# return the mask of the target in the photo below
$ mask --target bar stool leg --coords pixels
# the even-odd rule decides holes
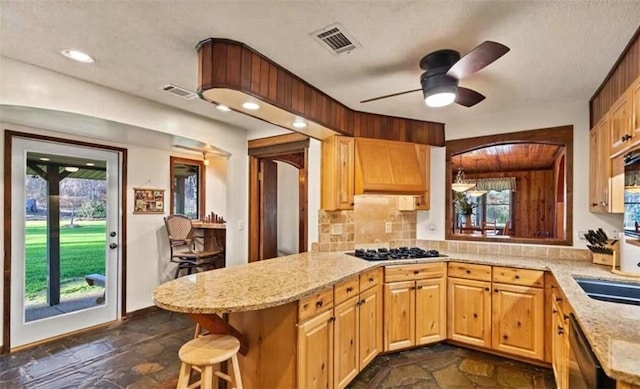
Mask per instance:
[[[179,389],[188,388],[189,386],[189,382],[191,374],[191,365],[188,364],[183,362],[181,365],[181,369],[180,370],[177,384],[177,388]]]
[[[238,354],[234,354],[231,358],[232,365],[234,374],[233,381],[234,381],[235,389],[243,389],[238,360],[237,355]]]
[[[213,365],[210,365],[202,367],[201,384],[201,389],[213,389]]]

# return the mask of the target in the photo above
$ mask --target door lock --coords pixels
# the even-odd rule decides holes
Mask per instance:
[[[115,249],[119,246],[115,243],[112,243],[108,246],[112,249]]]
[[[118,234],[114,231],[111,231],[109,234],[110,237],[114,237]]]

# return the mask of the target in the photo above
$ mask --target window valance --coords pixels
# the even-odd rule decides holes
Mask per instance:
[[[497,178],[482,178],[476,179],[476,187],[481,190],[485,190],[488,191],[492,190],[497,191],[510,190],[514,192],[516,191],[516,177],[499,177]]]

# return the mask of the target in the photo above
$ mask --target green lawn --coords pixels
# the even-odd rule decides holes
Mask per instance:
[[[62,221],[60,229],[61,271],[61,283],[76,279],[92,273],[104,274],[105,263],[106,237],[105,233],[106,221],[79,221],[75,223],[80,227],[73,228],[67,227],[68,221]],[[32,297],[39,291],[47,288],[47,226],[45,221],[26,221],[26,242],[25,293],[27,298]]]

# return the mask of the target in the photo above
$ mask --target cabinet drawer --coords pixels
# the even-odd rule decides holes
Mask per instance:
[[[514,268],[498,267],[496,265],[493,269],[493,282],[512,284],[527,286],[540,287],[540,288],[544,286],[544,271]]]
[[[355,276],[350,278],[339,283],[334,286],[334,304],[337,305],[350,298],[359,294],[359,276]]]
[[[331,287],[301,299],[298,301],[298,321],[301,322],[333,307],[333,287]]]
[[[456,277],[460,278],[480,280],[485,281],[491,281],[491,265],[484,265],[464,263],[453,262],[449,262],[448,267],[448,275],[451,277]]]
[[[385,267],[385,282],[407,281],[420,279],[437,278],[446,277],[446,263],[428,263],[426,264],[417,264],[405,265],[389,266]]]
[[[360,275],[360,291],[361,293],[368,289],[377,285],[381,282],[383,269],[381,267],[366,272]]]

